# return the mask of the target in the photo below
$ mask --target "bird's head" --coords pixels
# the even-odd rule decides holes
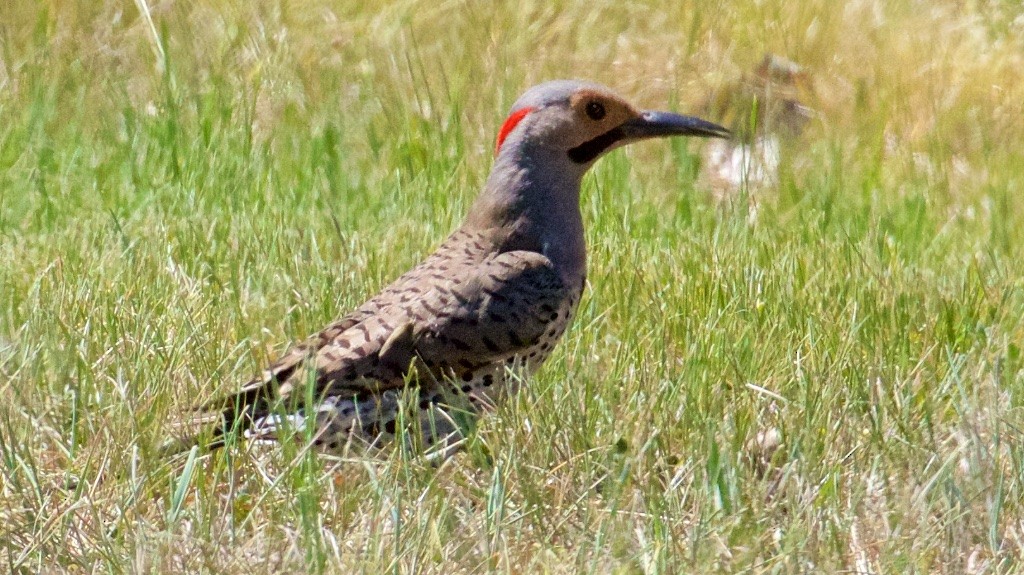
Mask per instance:
[[[557,154],[563,154],[572,163],[585,169],[607,152],[622,145],[649,138],[668,136],[728,137],[730,132],[722,127],[698,118],[671,113],[639,110],[608,88],[595,83],[557,79],[530,88],[518,99],[499,132],[496,145],[496,155],[515,154],[527,149],[542,149]]]

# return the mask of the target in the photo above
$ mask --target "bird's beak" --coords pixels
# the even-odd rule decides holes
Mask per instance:
[[[723,127],[696,117],[686,116],[668,112],[644,111],[634,118],[628,120],[619,126],[623,138],[629,140],[636,140],[656,137],[673,136],[691,136],[727,138],[731,136],[730,131]]]
[[[691,136],[729,138],[732,134],[725,128],[698,118],[665,112],[644,111],[614,128],[568,151],[569,158],[578,164],[586,164],[595,160],[604,153],[624,145],[644,139],[667,136]]]

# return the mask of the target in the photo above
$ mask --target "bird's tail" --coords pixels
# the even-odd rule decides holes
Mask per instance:
[[[189,415],[174,423],[167,438],[161,445],[159,449],[160,455],[164,457],[171,457],[190,450],[196,446],[208,450],[214,450],[224,446],[225,432],[229,429],[228,422],[235,418],[234,410],[222,410],[208,409],[204,406],[200,406],[193,409]]]
[[[187,416],[173,424],[168,437],[160,447],[160,456],[174,456],[190,450],[196,446],[209,451],[215,450],[224,446],[228,433],[237,428],[251,425],[255,411],[254,398],[245,393],[239,393],[234,395],[209,401],[192,408]]]

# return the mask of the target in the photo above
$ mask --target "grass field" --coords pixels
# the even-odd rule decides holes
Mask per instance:
[[[19,573],[1017,573],[1024,569],[1024,11],[1013,1],[749,0],[734,3],[542,2],[246,2],[7,0],[0,16],[0,571]],[[487,174],[496,130],[518,92],[544,79],[579,76],[612,85],[642,106],[689,111],[754,65],[769,51],[801,63],[813,81],[814,120],[784,156],[776,186],[758,191],[756,219],[743,201],[716,202],[699,178],[703,141],[658,141],[611,154],[585,180],[583,211],[588,227],[591,278],[574,327],[521,395],[480,423],[467,450],[438,468],[401,452],[328,465],[293,445],[254,451],[240,445],[195,459],[158,457],[168,427],[199,399],[232,390],[289,346],[355,306],[421,258],[458,224]]]

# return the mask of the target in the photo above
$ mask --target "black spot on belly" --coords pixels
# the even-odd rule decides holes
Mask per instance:
[[[498,345],[493,341],[487,337],[483,337],[482,342],[488,350],[492,352],[496,352],[500,349]]]

